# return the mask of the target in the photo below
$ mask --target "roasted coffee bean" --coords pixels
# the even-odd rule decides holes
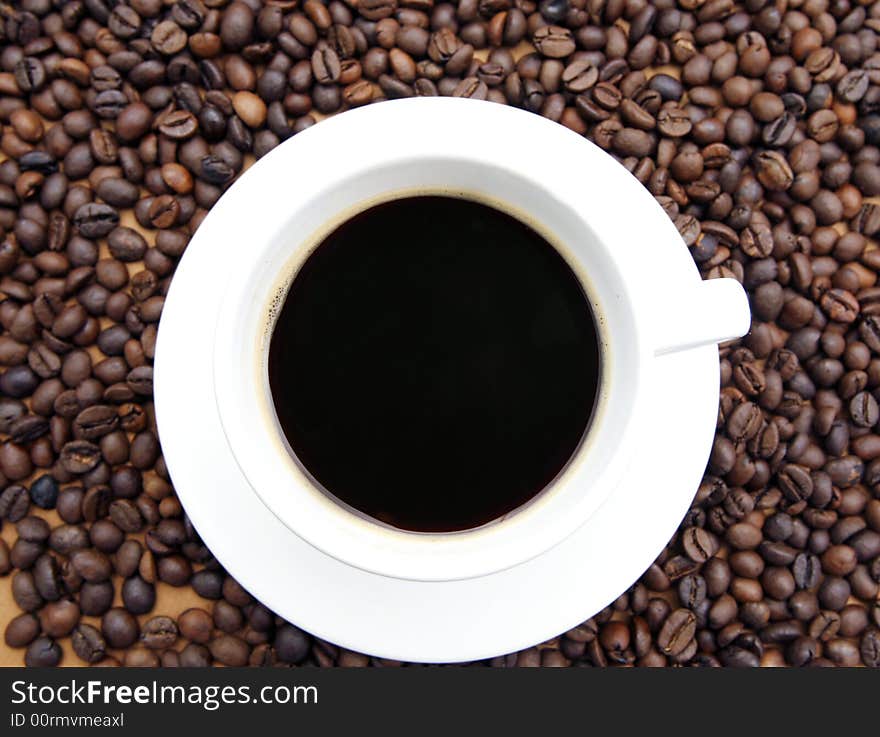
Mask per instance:
[[[90,583],[99,583],[108,579],[112,572],[112,566],[108,558],[103,554],[94,550],[77,550],[71,556],[71,562],[75,569],[84,580]]]
[[[116,227],[108,234],[107,239],[110,252],[114,259],[124,262],[132,262],[141,260],[147,249],[146,240],[136,231],[127,227]]]
[[[330,84],[338,81],[342,70],[339,56],[331,47],[317,48],[311,56],[311,65],[314,77],[320,84]]]
[[[24,570],[14,574],[12,580],[12,593],[13,599],[20,609],[26,612],[33,612],[37,610],[42,606],[44,602],[37,589],[33,574],[29,571]]]
[[[202,609],[192,608],[183,612],[178,618],[178,625],[181,636],[193,642],[205,644],[210,641],[213,628],[213,621],[210,615]]]
[[[718,551],[718,543],[715,537],[709,532],[701,528],[695,527],[686,529],[682,533],[682,544],[686,554],[693,560],[697,562],[704,562],[710,559]]]
[[[136,642],[140,634],[140,630],[137,620],[125,610],[120,608],[112,608],[104,614],[101,621],[101,633],[108,646],[115,648],[128,648]]]
[[[216,628],[227,633],[233,633],[237,631],[242,627],[244,620],[241,610],[222,600],[215,603],[213,609],[213,620]]]
[[[65,524],[53,528],[48,540],[48,544],[51,549],[63,555],[70,555],[73,551],[85,548],[89,545],[89,539],[88,534],[84,527],[74,524]]]
[[[758,179],[764,187],[772,191],[784,191],[790,188],[794,180],[794,175],[785,157],[777,151],[765,151],[758,154],[756,160],[756,171]]]
[[[52,476],[47,474],[39,477],[31,484],[29,491],[31,501],[38,507],[42,509],[51,509],[55,508],[58,496],[58,486],[55,480]]]
[[[119,417],[117,411],[112,407],[105,405],[95,405],[80,412],[73,421],[73,431],[76,437],[90,441],[98,439],[116,430],[119,424]]]
[[[236,667],[241,667],[247,664],[250,653],[250,648],[244,641],[234,635],[224,634],[210,641],[208,646],[212,657],[224,665]]]
[[[681,138],[691,132],[692,128],[692,124],[690,119],[685,110],[675,107],[670,108],[663,108],[657,115],[657,127],[663,135],[675,138]]]
[[[185,110],[172,111],[161,117],[158,121],[158,130],[165,136],[173,140],[184,140],[194,135],[198,129],[199,125],[198,120],[192,112]]]
[[[180,663],[182,667],[207,667],[211,665],[212,657],[207,647],[201,644],[190,643],[180,652]]]
[[[178,555],[171,555],[159,559],[157,566],[157,574],[160,580],[172,586],[180,587],[185,585],[189,582],[192,572],[192,566],[186,559]]]
[[[24,613],[16,616],[11,619],[6,626],[5,630],[4,639],[7,646],[14,648],[21,648],[25,647],[35,640],[40,633],[40,625],[39,621],[35,615],[28,613]]]
[[[559,26],[550,25],[539,27],[532,37],[532,41],[540,53],[547,58],[563,58],[569,56],[576,48],[574,39],[570,30]]]
[[[25,665],[29,667],[54,667],[62,660],[62,652],[60,646],[48,637],[44,636],[40,636],[29,645],[25,654]]]
[[[866,630],[860,641],[859,651],[862,663],[869,667],[876,668],[880,668],[880,630],[874,628]]]
[[[112,521],[105,519],[94,522],[89,530],[89,536],[93,546],[98,550],[106,554],[110,554],[116,551],[125,539],[124,534]]]
[[[174,645],[178,636],[178,631],[177,626],[173,620],[166,616],[156,616],[146,621],[143,626],[141,632],[141,639],[144,645],[152,650],[169,648]]]
[[[209,183],[222,185],[231,180],[234,175],[234,170],[222,159],[215,155],[207,155],[201,159],[198,174]],[[169,227],[174,224],[176,217],[176,212],[173,217],[169,216],[158,221],[158,215],[153,217],[154,227]],[[158,214],[158,208],[156,210]]]
[[[222,595],[223,575],[219,572],[215,571],[203,570],[194,574],[190,582],[192,587],[198,594],[204,598],[214,600],[220,599]]]
[[[21,519],[27,514],[30,504],[30,498],[26,488],[19,485],[8,485],[0,495],[0,517],[4,518],[12,522],[15,522]]]
[[[23,539],[18,539],[13,545],[9,552],[8,559],[12,566],[18,569],[30,569],[34,563],[43,551],[43,547],[42,543],[28,541]]]
[[[84,615],[93,616],[100,616],[109,610],[112,605],[114,594],[114,589],[110,580],[98,583],[84,583],[80,589],[79,600],[81,610]]]
[[[46,601],[53,602],[61,598],[65,590],[61,567],[56,558],[50,554],[44,554],[37,559],[33,568],[34,583],[41,597]]]
[[[141,366],[134,369],[127,374],[125,380],[128,387],[136,394],[142,396],[150,396],[153,392],[153,371],[151,366]]]
[[[108,509],[110,517],[117,526],[125,532],[132,533],[140,531],[143,525],[143,519],[136,504],[132,501],[128,499],[118,499],[111,502]]]
[[[117,210],[109,205],[98,203],[87,203],[76,210],[72,220],[81,235],[86,238],[93,239],[104,237],[119,224],[119,215]]]
[[[65,470],[72,474],[83,474],[95,468],[100,462],[100,448],[87,440],[75,440],[67,443],[61,448],[60,461]]]
[[[158,668],[161,664],[160,657],[150,650],[142,647],[135,647],[126,652],[124,658],[123,665],[127,667]]]
[[[68,600],[62,600],[47,604],[38,615],[43,633],[55,638],[59,638],[69,635],[76,625],[80,616],[79,606],[75,602]]]
[[[15,62],[13,69],[14,78],[19,90],[24,93],[38,92],[45,83],[47,77],[44,65],[38,58],[32,57],[24,57]]]
[[[566,89],[573,94],[580,94],[586,92],[597,83],[599,75],[599,71],[597,67],[586,60],[581,60],[573,62],[564,68],[561,79]]]
[[[657,643],[664,654],[674,656],[681,654],[693,641],[696,631],[696,619],[694,614],[686,609],[677,609],[670,613],[659,632],[657,638]]]
[[[99,630],[89,624],[79,623],[73,631],[71,638],[72,647],[76,655],[86,663],[93,664],[102,660],[106,654],[106,644],[104,639]]]

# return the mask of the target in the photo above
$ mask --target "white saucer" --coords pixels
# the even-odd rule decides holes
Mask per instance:
[[[451,582],[418,582],[380,576],[339,562],[292,533],[263,503],[240,472],[226,441],[214,397],[212,360],[215,327],[228,272],[248,249],[248,243],[213,243],[195,238],[179,265],[163,314],[156,365],[155,400],[164,456],[178,495],[195,527],[215,556],[246,589],[278,614],[315,635],[355,651],[408,661],[453,662],[486,658],[531,646],[570,629],[614,600],[643,573],[674,534],[700,483],[702,470],[697,464],[677,462],[683,454],[708,459],[716,422],[718,397],[718,349],[714,345],[658,356],[647,393],[651,398],[651,420],[642,427],[641,452],[616,491],[580,529],[548,552],[518,566],[483,577]],[[684,245],[658,241],[628,244],[643,251],[644,272],[669,290],[680,284],[683,259],[697,274]],[[308,172],[298,171],[301,181],[308,182]]]

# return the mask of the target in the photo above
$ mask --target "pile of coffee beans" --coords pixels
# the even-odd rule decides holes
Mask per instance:
[[[667,210],[705,278],[735,277],[749,290],[754,320],[748,337],[722,349],[722,392],[715,443],[704,481],[679,532],[639,582],[598,615],[547,644],[490,661],[489,665],[880,665],[880,289],[879,285],[880,177],[880,3],[860,0],[385,0],[23,0],[0,6],[0,372],[0,515],[9,544],[0,540],[0,575],[9,576],[18,613],[4,611],[5,640],[31,665],[78,663],[141,665],[393,665],[316,640],[268,611],[224,572],[198,538],[173,494],[151,412],[152,365],[157,323],[176,263],[205,214],[246,163],[333,112],[388,98],[450,94],[515,105],[557,121],[613,153]],[[193,589],[203,603],[172,618],[159,613],[156,591],[166,585]]]

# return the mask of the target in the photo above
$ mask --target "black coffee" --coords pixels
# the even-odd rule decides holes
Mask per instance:
[[[578,279],[557,251],[535,231],[508,214],[472,201],[434,196],[398,199],[366,210],[339,226],[312,253],[292,282],[272,334],[268,363],[271,389],[279,422],[299,461],[329,492],[356,509],[399,528],[423,531],[450,531],[477,527],[517,508],[537,494],[558,475],[577,448],[589,422],[597,393],[600,355],[593,315]]]

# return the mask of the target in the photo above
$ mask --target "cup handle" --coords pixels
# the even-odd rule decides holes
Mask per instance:
[[[658,322],[655,331],[655,355],[662,355],[721,342],[743,336],[749,331],[751,318],[747,295],[741,284],[733,278],[717,278],[700,282],[697,287],[675,298],[672,309],[658,309]]]

